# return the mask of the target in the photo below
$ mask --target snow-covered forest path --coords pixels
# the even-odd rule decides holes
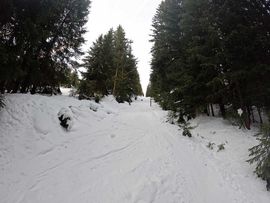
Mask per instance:
[[[70,132],[66,132],[62,129],[54,130],[59,123],[46,121],[42,125],[32,122],[33,129],[28,125],[23,123],[24,115],[30,107],[36,112],[40,111],[36,103],[51,106],[49,101],[44,102],[39,96],[34,100],[22,98],[25,100],[25,110],[20,110],[11,118],[2,119],[0,123],[6,123],[6,127],[1,126],[2,142],[7,141],[6,147],[1,146],[0,162],[2,171],[0,175],[0,202],[7,203],[23,203],[98,202],[102,203],[111,202],[119,203],[130,202],[146,203],[155,202],[165,203],[169,202],[186,203],[258,203],[270,203],[270,196],[264,187],[264,183],[255,177],[252,173],[253,168],[245,162],[247,152],[228,144],[228,152],[213,152],[206,147],[203,139],[209,139],[198,134],[191,138],[183,137],[177,127],[166,122],[166,112],[162,111],[156,104],[149,106],[149,99],[134,102],[131,106],[124,104],[111,106],[111,110],[107,110],[102,113],[89,111],[87,113],[83,106],[78,107],[79,101],[74,102],[73,112],[76,118],[74,127]],[[13,125],[24,126],[28,131],[20,129],[11,133],[21,141],[16,144],[15,138],[9,142],[2,133],[9,129],[8,124]],[[232,134],[235,130],[234,128],[224,129],[224,123],[212,121],[212,127],[216,130],[221,130],[222,135],[227,133]],[[248,145],[255,140],[249,137],[245,141],[234,139],[235,145],[244,142]],[[4,116],[10,110],[8,106],[0,115]],[[55,109],[63,103],[61,99],[54,107]],[[15,103],[14,98],[10,98],[7,103]],[[46,125],[50,124],[52,129],[46,131]],[[22,149],[17,150],[13,148],[20,144]],[[57,137],[49,139],[44,137],[53,135]],[[23,150],[27,150],[25,154],[17,155]],[[238,153],[237,157],[233,157],[234,150]],[[25,141],[17,136],[26,136]],[[48,118],[55,115],[48,112]],[[41,134],[39,138],[35,137],[35,133]],[[5,159],[8,153],[14,154]],[[42,146],[44,150],[39,150],[38,146]],[[36,139],[36,145],[33,141],[29,139]],[[41,118],[37,122],[44,122]],[[100,110],[105,108],[99,105]]]

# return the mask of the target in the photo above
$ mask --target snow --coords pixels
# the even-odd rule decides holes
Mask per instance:
[[[6,107],[0,111],[0,197],[1,203],[23,203],[96,202],[145,202],[222,203],[270,203],[270,193],[266,191],[265,182],[258,178],[253,172],[255,166],[248,165],[248,148],[258,143],[253,135],[256,131],[245,131],[231,125],[220,118],[200,117],[192,121],[191,125],[196,127],[192,132],[193,138],[183,137],[177,126],[167,123],[167,112],[161,110],[157,104],[149,106],[149,98],[135,101],[129,107],[128,103],[119,104],[111,97],[107,97],[102,100],[101,104],[97,104],[92,101],[82,101],[66,96],[48,96],[15,94],[6,96]],[[73,126],[68,132],[60,126],[57,114],[63,107],[73,119]],[[218,152],[219,144],[224,144],[225,149]],[[209,142],[214,143],[212,150],[207,147]]]
[[[243,110],[241,108],[237,110],[239,116],[241,117],[243,113]]]
[[[60,87],[60,88],[62,95],[67,96],[71,95],[75,95],[76,89],[74,88],[70,88]]]

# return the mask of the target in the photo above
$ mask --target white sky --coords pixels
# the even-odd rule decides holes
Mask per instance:
[[[92,0],[92,4],[90,10],[89,21],[87,25],[88,32],[85,37],[87,41],[86,46],[84,46],[84,50],[86,51],[98,37],[101,34],[105,34],[112,26],[114,29],[120,24],[122,25],[126,33],[127,38],[133,41],[132,48],[133,46],[133,53],[138,60],[138,71],[140,75],[141,84],[144,92],[145,92],[149,81],[150,69],[150,64],[151,56],[150,52],[152,44],[149,41],[150,39],[152,19],[155,13],[158,6],[162,0]]]

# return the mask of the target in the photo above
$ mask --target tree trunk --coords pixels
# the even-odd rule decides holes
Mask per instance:
[[[223,118],[227,117],[226,116],[226,110],[224,105],[222,101],[220,101],[219,104],[220,111]]]
[[[1,82],[0,83],[0,93],[3,94],[5,93],[5,82],[3,81]]]
[[[208,115],[206,116],[210,116],[209,111],[209,105],[207,104],[204,109],[204,113]]]
[[[256,122],[255,119],[253,109],[254,108],[250,107],[250,111],[252,119],[252,122],[255,123]]]
[[[20,93],[27,93],[28,83],[29,80],[27,75],[23,82],[21,86]]]
[[[14,84],[13,88],[12,89],[12,93],[17,93],[17,92],[19,88],[20,84],[17,80]]]
[[[239,84],[239,82],[237,81],[234,83],[236,84],[236,88],[239,99],[241,109],[243,110],[243,115],[245,116],[244,119],[245,126],[249,131],[250,129],[250,113],[248,113],[248,108],[246,108],[246,105],[245,107],[244,102],[241,91]]]
[[[213,104],[210,104],[212,116],[214,117],[215,116],[213,106]]]
[[[113,92],[114,97],[116,93],[116,91],[115,93],[116,89],[117,82],[118,72],[118,68],[117,66],[116,71],[114,78]]]
[[[36,92],[37,86],[35,85],[34,84],[30,91],[31,94],[35,94]]]
[[[260,124],[263,124],[263,121],[261,113],[261,108],[259,107],[257,107],[257,109],[259,116],[260,120]]]
[[[249,106],[245,106],[246,112],[247,112],[245,122],[246,127],[249,131],[251,128],[251,117],[250,119],[251,115],[250,108]]]

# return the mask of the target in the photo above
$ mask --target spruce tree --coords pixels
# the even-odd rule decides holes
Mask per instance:
[[[0,79],[1,91],[6,90],[9,92],[26,92],[32,89],[32,93],[47,86],[58,86],[60,81],[65,74],[66,70],[77,65],[74,59],[81,54],[80,46],[84,41],[82,36],[86,31],[84,26],[87,21],[87,18],[90,0],[50,0],[46,1],[14,0],[8,2],[4,1],[7,6],[7,11],[1,13],[0,36],[0,62]]]
[[[264,124],[261,129],[261,131],[258,135],[258,136],[262,136],[257,139],[260,141],[260,144],[249,149],[251,158],[247,161],[251,163],[251,164],[256,162],[256,168],[255,172],[256,172],[258,176],[267,181],[267,190],[270,191],[270,125],[268,124]]]
[[[126,38],[124,29],[119,25],[115,32],[114,33],[114,61],[115,71],[113,79],[113,94],[117,99],[118,102],[122,102],[126,101],[130,102],[132,96],[138,94],[138,92],[136,92],[136,86],[140,86],[137,88],[141,89],[140,85],[138,83],[139,79],[138,78],[138,74],[136,64],[137,64],[136,60],[132,54],[131,41]]]
[[[152,97],[151,86],[151,84],[148,84],[146,92],[146,97]]]
[[[108,93],[112,94],[113,90],[113,80],[112,76],[114,73],[114,37],[114,33],[113,29],[111,29],[104,35],[103,40],[103,63],[105,71],[106,76],[106,80],[105,82]]]
[[[152,40],[154,43],[152,50],[153,59],[151,63],[152,65],[152,74],[151,78],[154,80],[151,83],[153,88],[153,92],[157,91],[156,96],[156,100],[160,100],[163,107],[167,109],[171,107],[172,104],[169,92],[175,87],[175,77],[181,70],[181,63],[183,62],[181,53],[183,48],[181,44],[182,34],[182,30],[179,25],[180,19],[181,21],[182,1],[180,0],[168,0],[161,3],[153,19],[153,38]]]
[[[87,72],[83,74],[83,80],[80,86],[80,93],[89,96],[93,96],[96,94],[102,95],[112,94],[115,96],[118,102],[123,102],[127,101],[130,102],[132,97],[136,97],[138,95],[142,95],[142,88],[141,88],[139,75],[137,69],[137,62],[135,57],[132,52],[131,41],[126,38],[124,30],[120,25],[115,32],[111,28],[108,33],[100,36],[97,40],[92,46],[86,56],[83,60],[85,62],[81,65],[86,68]]]
[[[260,112],[262,108],[268,106],[270,101],[268,92],[269,64],[269,26],[266,22],[270,15],[269,8],[269,4],[263,1],[250,1],[246,0],[236,1],[228,0],[224,1],[218,0],[211,1],[203,0],[165,0],[160,5],[153,19],[153,28],[152,69],[152,73],[150,78],[152,93],[156,101],[160,102],[161,106],[166,109],[170,109],[188,117],[193,117],[202,112],[210,113],[208,109],[214,104],[219,104],[222,116],[226,117],[226,110],[225,106],[230,106],[229,111],[236,113],[238,109],[242,109],[246,128],[250,128],[250,118],[254,106],[257,106]]]
[[[102,35],[100,35],[98,39],[93,44],[93,45],[88,52],[88,55],[83,59],[84,63],[84,64],[81,65],[86,68],[87,72],[83,74],[84,79],[88,82],[90,87],[91,87],[91,92],[89,89],[87,97],[88,96],[93,96],[96,94],[105,95],[107,94],[106,81],[106,71],[104,62],[103,57],[104,57],[103,46],[103,42],[104,40]]]
[[[268,95],[265,94],[269,84],[266,78],[270,77],[268,68],[270,55],[269,51],[269,26],[265,20],[269,18],[269,4],[263,1],[258,2],[245,0],[236,1],[228,0],[224,1],[214,0],[212,10],[215,16],[215,24],[220,33],[220,37],[223,45],[221,54],[223,61],[224,72],[227,83],[227,89],[229,89],[229,93],[228,98],[231,100],[229,101],[233,106],[234,110],[241,108],[244,112],[245,124],[248,129],[250,128],[251,119],[250,118],[252,105],[266,104],[268,100]]]

